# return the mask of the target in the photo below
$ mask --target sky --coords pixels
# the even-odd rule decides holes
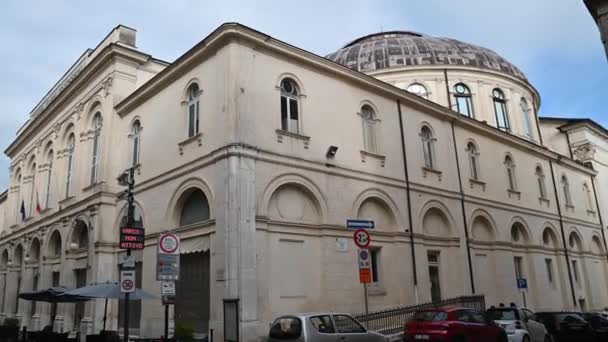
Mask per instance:
[[[226,0],[219,1],[201,0],[135,1],[127,0],[81,1],[3,0],[0,15],[0,147],[3,151],[14,139],[17,130],[27,119],[29,113],[46,93],[86,49],[95,47],[116,25],[121,24],[138,29],[137,44],[139,49],[157,58],[172,62],[224,22],[239,22],[291,44],[322,56],[331,53],[355,38],[375,32],[393,30],[411,30],[435,36],[450,37],[492,49],[519,67],[542,95],[540,116],[589,117],[608,128],[608,108],[602,105],[608,93],[608,62],[601,43],[598,29],[581,0],[310,0],[302,1],[252,0],[248,1]],[[9,161],[3,154],[0,158],[0,189],[7,188]]]

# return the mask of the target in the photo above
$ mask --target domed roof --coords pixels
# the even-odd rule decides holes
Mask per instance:
[[[392,31],[368,35],[355,40],[334,53],[330,54],[326,58],[360,72],[369,72],[396,67],[418,66],[425,65],[449,65],[475,67],[500,72],[521,79],[527,83],[527,79],[521,70],[493,51],[489,49],[449,38],[433,37],[410,31]]]

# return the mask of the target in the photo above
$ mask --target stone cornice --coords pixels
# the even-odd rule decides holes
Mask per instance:
[[[107,46],[96,56],[91,60],[71,83],[64,89],[47,105],[45,109],[36,116],[29,119],[13,142],[6,148],[5,153],[10,158],[21,145],[31,139],[34,134],[38,133],[43,124],[47,122],[56,115],[80,92],[91,79],[97,76],[117,58],[124,58],[130,60],[139,64],[143,64],[150,60],[151,56],[130,48],[114,43]]]

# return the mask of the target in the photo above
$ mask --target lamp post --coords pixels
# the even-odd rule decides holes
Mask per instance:
[[[133,228],[134,220],[133,216],[134,214],[134,198],[133,194],[134,182],[134,167],[131,167],[121,174],[118,178],[118,184],[122,186],[127,186],[126,194],[127,196],[127,222],[126,224],[128,228]],[[130,292],[125,293],[124,310],[124,342],[129,342],[129,314]],[[131,249],[128,244],[126,250],[127,255],[127,259],[130,259],[131,253]],[[123,270],[127,268],[123,263]]]

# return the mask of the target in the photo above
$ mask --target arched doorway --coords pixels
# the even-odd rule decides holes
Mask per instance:
[[[188,327],[194,330],[195,335],[207,334],[209,328],[210,310],[210,252],[201,245],[194,247],[196,238],[182,241],[182,248],[180,258],[180,276],[176,284],[176,294],[174,312],[175,326]],[[189,227],[194,228],[201,227],[210,220],[210,206],[207,196],[201,189],[194,187],[183,192],[177,202],[175,213],[178,228]]]

